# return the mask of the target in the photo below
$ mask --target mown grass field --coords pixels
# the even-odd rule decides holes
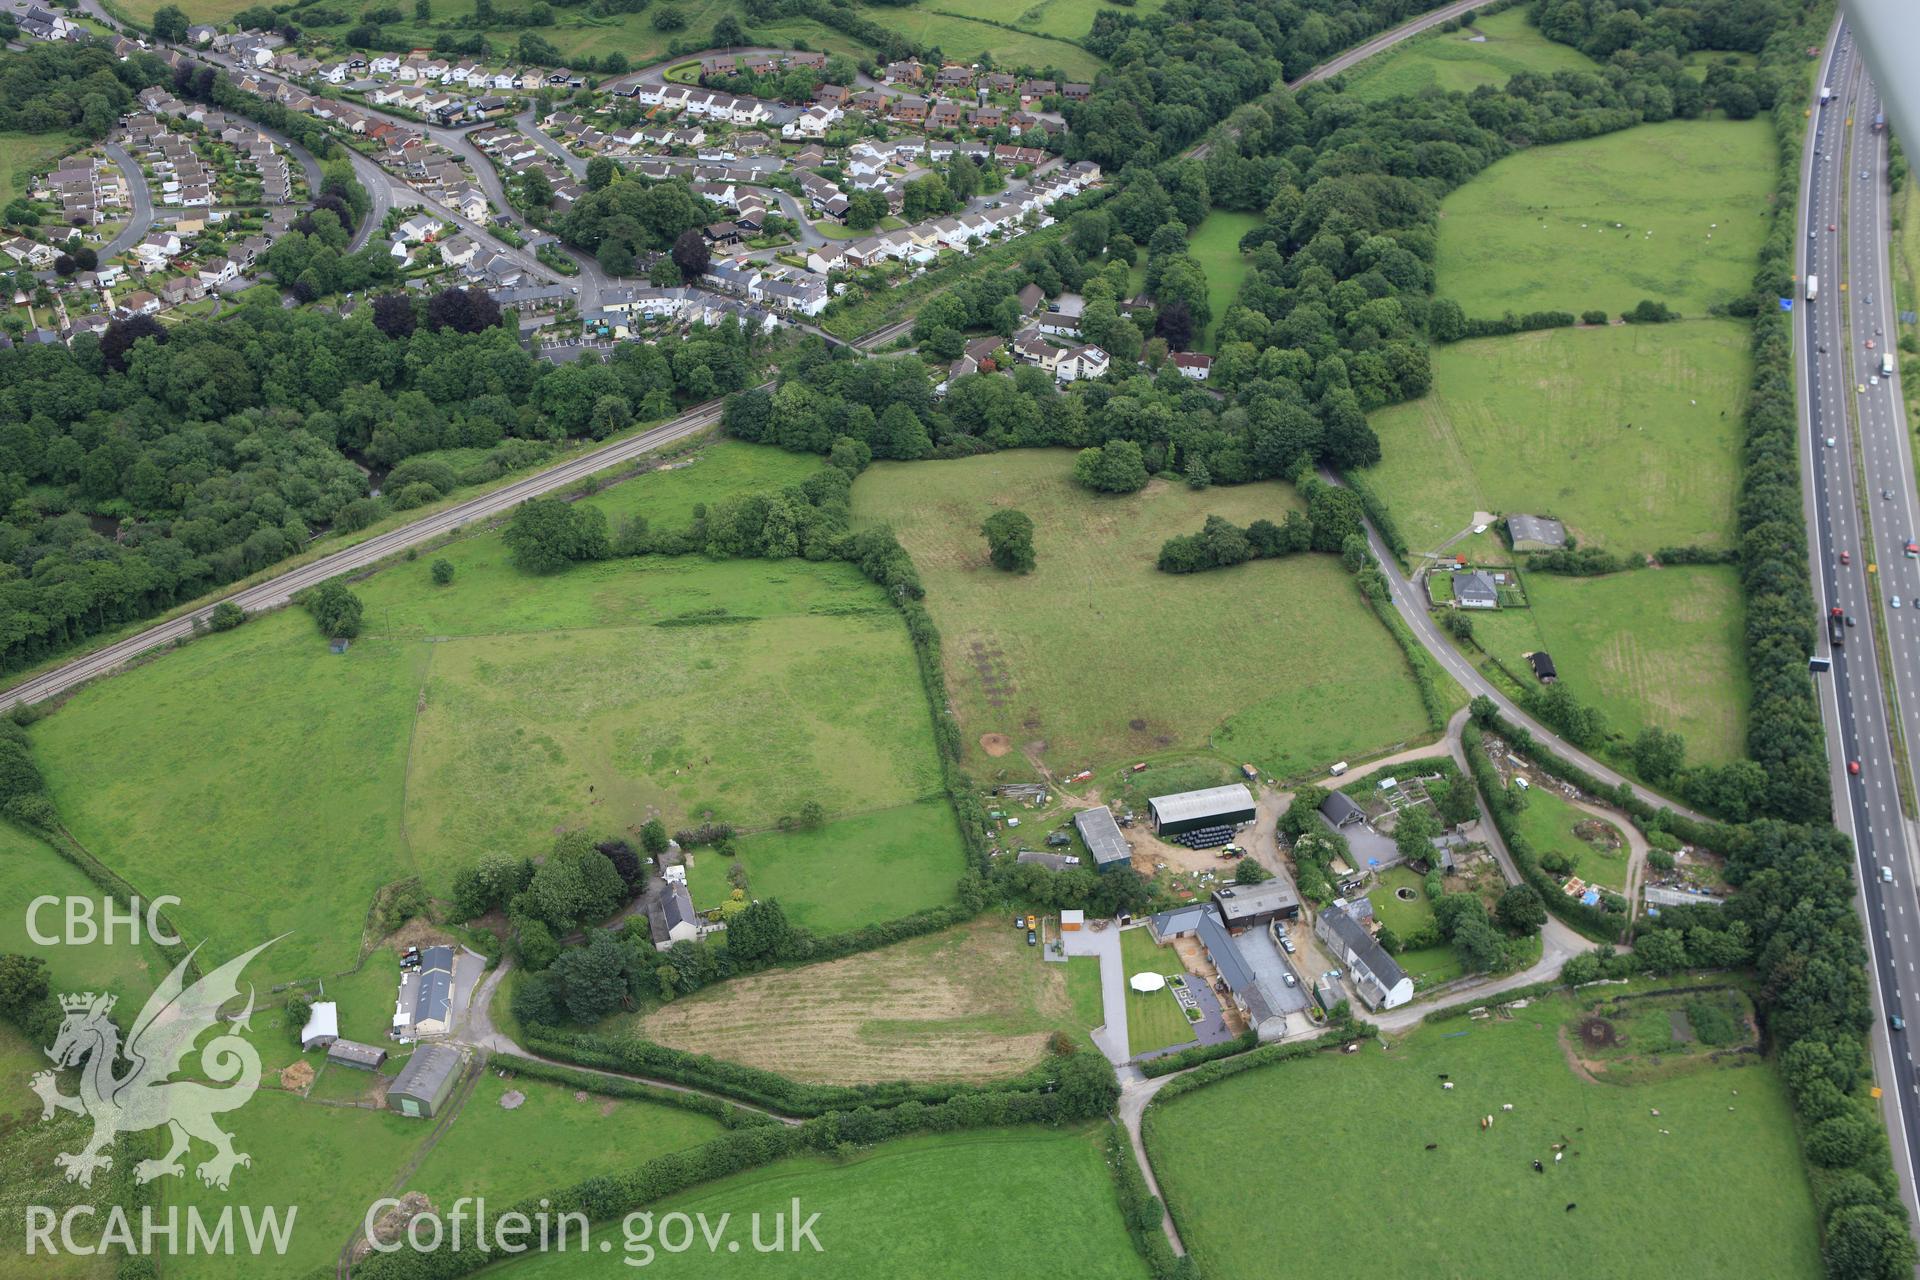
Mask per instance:
[[[669,460],[659,468],[613,486],[584,500],[607,513],[610,528],[617,531],[623,520],[641,516],[655,529],[682,529],[691,522],[696,504],[712,504],[736,492],[779,489],[801,481],[824,464],[819,457],[726,440],[717,440],[690,454]]]
[[[1744,644],[1744,607],[1735,569],[1730,566],[1676,566],[1586,579],[1534,572],[1525,578],[1531,609],[1477,613],[1473,619],[1475,641],[1525,681],[1532,678],[1522,655],[1542,648],[1553,656],[1559,679],[1582,703],[1604,709],[1611,729],[1630,739],[1647,725],[1673,730],[1685,737],[1690,761],[1724,764],[1744,757],[1749,693]]]
[[[1604,309],[1614,316],[1648,297],[1696,318],[1710,305],[1747,291],[1762,241],[1773,179],[1773,141],[1765,121],[1676,121],[1636,127],[1593,139],[1527,149],[1501,160],[1445,199],[1439,226],[1437,295],[1458,301],[1470,317],[1496,317],[1507,311]],[[1656,174],[1685,174],[1685,181],[1648,181]]]
[[[822,933],[846,929],[876,920],[898,918],[927,905],[929,886],[957,877],[966,852],[952,808],[944,796],[851,815],[812,830],[766,831],[744,837],[735,844],[736,858],[748,872],[750,896],[778,898],[790,919]],[[730,894],[729,861],[708,848],[693,850],[688,885],[697,909],[719,906]],[[857,860],[838,855],[851,848],[863,851]]]
[[[808,1081],[855,1083],[897,1080],[981,1080],[1017,1075],[1042,1059],[1050,1032],[1067,1031],[1088,1049],[1086,988],[1067,980],[1072,964],[1048,963],[995,913],[969,925],[826,963],[747,976],[637,1016],[616,1018],[613,1027],[628,1026],[662,1044],[765,1068]]]
[[[1210,512],[1244,525],[1257,517],[1279,519],[1298,502],[1290,488],[1276,483],[1217,488],[1199,493],[1156,480],[1138,495],[1094,495],[1072,482],[1072,452],[1011,452],[953,462],[875,465],[854,486],[856,519],[892,524],[926,581],[929,607],[942,631],[948,690],[961,722],[969,767],[1027,773],[1018,753],[993,759],[978,745],[981,735],[1000,732],[1059,772],[1208,744],[1279,777],[1426,733],[1426,723],[1402,655],[1332,557],[1301,556],[1190,576],[1161,575],[1153,566],[1160,544],[1171,534],[1197,531]],[[1001,505],[1023,509],[1036,523],[1037,569],[1025,577],[1008,575],[989,566],[980,522]]]
[[[1577,541],[1627,555],[1676,545],[1729,546],[1734,533],[1738,426],[1748,375],[1747,330],[1734,321],[1702,320],[1663,325],[1556,330],[1447,344],[1433,352],[1434,390],[1421,399],[1380,410],[1370,418],[1381,439],[1383,461],[1365,474],[1417,554],[1469,529],[1475,512],[1548,514],[1563,520]]]
[[[846,1280],[901,1276],[969,1278],[1025,1274],[1043,1257],[1071,1257],[1074,1275],[1089,1280],[1139,1280],[1147,1274],[1125,1231],[1105,1157],[1102,1131],[1083,1127],[1057,1130],[1031,1128],[904,1138],[839,1159],[798,1157],[725,1179],[651,1206],[656,1222],[669,1213],[705,1214],[710,1225],[731,1213],[727,1235],[713,1253],[701,1241],[684,1253],[651,1255],[654,1264],[683,1276],[829,1277]],[[533,1256],[500,1269],[514,1280],[631,1276],[642,1255],[625,1251],[618,1223],[599,1226],[595,1237],[612,1239],[613,1251]],[[749,1220],[759,1214],[765,1242],[772,1240],[774,1218],[787,1216],[789,1230],[796,1199],[802,1221],[815,1212],[819,1252],[805,1244],[784,1253],[761,1253],[751,1249]]]
[[[525,1077],[504,1078],[490,1068],[445,1135],[405,1184],[444,1209],[460,1196],[479,1194],[500,1205],[701,1144],[725,1132],[717,1119],[670,1105],[589,1093],[580,1099],[573,1087]],[[524,1096],[517,1108],[506,1110],[500,1103],[509,1090]]]
[[[221,1116],[221,1126],[235,1135],[235,1150],[253,1155],[253,1164],[235,1170],[228,1191],[203,1186],[192,1170],[209,1149],[196,1144],[183,1177],[166,1179],[161,1201],[166,1206],[196,1206],[208,1218],[233,1205],[239,1232],[239,1212],[249,1206],[256,1215],[270,1208],[279,1210],[283,1221],[290,1206],[298,1207],[286,1254],[258,1259],[242,1248],[230,1256],[197,1256],[179,1269],[199,1280],[303,1276],[332,1264],[344,1244],[359,1231],[366,1211],[375,1199],[390,1193],[391,1184],[432,1132],[433,1122],[406,1118],[390,1111],[330,1106],[264,1087],[244,1107]]]
[[[64,132],[46,133],[0,132],[0,196],[8,199],[26,193],[32,176],[46,170],[55,160],[80,144],[82,140],[78,135]]]
[[[1396,1038],[1390,1053],[1368,1043],[1355,1055],[1328,1054],[1251,1071],[1148,1110],[1145,1140],[1163,1191],[1201,1275],[1240,1276],[1269,1273],[1275,1239],[1287,1241],[1289,1273],[1337,1278],[1521,1275],[1548,1265],[1570,1279],[1662,1274],[1742,1280],[1763,1260],[1770,1278],[1820,1276],[1819,1232],[1790,1104],[1771,1063],[1703,1069],[1647,1086],[1594,1085],[1576,1076],[1560,1041],[1560,1023],[1577,1009],[1566,996],[1538,1000],[1510,1021],[1453,1021]],[[1287,1177],[1272,1177],[1275,1153],[1284,1152]],[[1557,1165],[1550,1146],[1564,1140],[1571,1152]],[[1488,1113],[1497,1117],[1491,1131],[1477,1127]],[[1442,1071],[1457,1087],[1440,1089]]]
[[[1478,20],[1474,26],[1448,33],[1436,33],[1414,39],[1369,60],[1345,75],[1347,92],[1367,102],[1414,94],[1430,89],[1464,93],[1482,85],[1503,85],[1513,76],[1524,71],[1546,76],[1562,70],[1596,71],[1596,63],[1574,48],[1548,40],[1528,21],[1526,8],[1516,8]]]
[[[746,829],[764,828],[816,798],[834,819],[916,805],[939,790],[927,708],[903,626],[877,590],[846,565],[649,559],[602,562],[541,579],[514,570],[497,533],[478,534],[360,582],[367,633],[336,657],[301,609],[270,614],[87,688],[33,729],[35,752],[74,836],[147,895],[178,894],[177,917],[193,939],[212,937],[211,954],[230,954],[289,931],[256,965],[272,979],[334,976],[357,959],[366,910],[379,886],[414,873],[444,894],[456,870],[490,850],[542,851],[558,828],[580,825],[603,837],[629,831],[657,810],[674,826],[712,814]],[[837,928],[949,900],[962,864],[950,819],[944,828],[854,824],[835,842],[810,841],[808,869],[770,834],[751,845],[773,882],[797,887],[796,919]],[[639,477],[595,500],[679,525],[694,505],[794,470],[771,450]],[[654,625],[715,608],[736,619],[722,625]],[[429,565],[442,557],[457,566],[452,586],[432,586]]]
[[[1240,238],[1260,224],[1258,215],[1215,210],[1210,213],[1192,233],[1189,240],[1189,252],[1201,264],[1207,280],[1209,305],[1212,317],[1197,349],[1209,352],[1218,351],[1215,337],[1228,309],[1234,302],[1249,266],[1239,247]]]

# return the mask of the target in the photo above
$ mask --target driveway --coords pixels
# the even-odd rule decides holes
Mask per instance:
[[[1088,922],[1087,927],[1074,931],[1063,931],[1060,936],[1065,954],[1069,957],[1095,956],[1100,962],[1104,1026],[1093,1030],[1092,1039],[1111,1063],[1118,1067],[1130,1060],[1126,1007],[1127,988],[1122,961],[1119,930],[1108,921]]]

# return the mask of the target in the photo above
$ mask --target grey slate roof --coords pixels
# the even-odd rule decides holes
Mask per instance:
[[[1132,852],[1111,811],[1103,806],[1077,812],[1074,816],[1074,823],[1093,856],[1098,867],[1129,860]]]
[[[1254,807],[1254,799],[1246,786],[1236,783],[1213,788],[1150,798],[1149,803],[1161,824],[1182,822]]]
[[[450,1014],[453,973],[453,952],[451,946],[427,947],[423,952],[413,1015],[413,1024],[417,1026],[424,1021],[448,1021]]]
[[[1462,574],[1455,574],[1453,582],[1453,593],[1456,599],[1464,600],[1468,599],[1498,601],[1498,588],[1491,575],[1484,571],[1476,570]]]
[[[1257,885],[1231,885],[1215,891],[1213,898],[1228,926],[1243,925],[1257,916],[1297,908],[1301,903],[1293,887],[1284,877],[1278,876]]]
[[[1321,913],[1320,919],[1353,956],[1358,964],[1364,966],[1383,988],[1391,988],[1403,980],[1404,974],[1397,962],[1383,949],[1360,922],[1337,901]]]
[[[1536,542],[1548,548],[1565,546],[1565,532],[1563,524],[1557,520],[1529,515],[1508,515],[1507,520],[1509,536],[1516,545],[1522,542]]]
[[[1320,812],[1330,824],[1337,828],[1359,821],[1364,821],[1365,815],[1360,806],[1349,796],[1342,792],[1334,791],[1329,794],[1319,807]]]

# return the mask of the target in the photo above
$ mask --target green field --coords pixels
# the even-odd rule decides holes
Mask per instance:
[[[490,850],[541,851],[559,827],[584,826],[602,836],[627,832],[658,811],[673,826],[712,816],[755,831],[817,799],[833,819],[854,819],[839,840],[769,834],[748,843],[770,887],[795,886],[799,920],[839,928],[947,901],[963,862],[950,818],[942,826],[917,805],[940,790],[927,710],[904,627],[877,590],[848,565],[664,559],[604,561],[538,580],[512,569],[497,533],[474,536],[359,583],[368,632],[334,657],[302,610],[272,613],[85,689],[33,730],[36,754],[74,836],[147,895],[177,893],[182,927],[226,955],[290,930],[259,963],[275,978],[333,976],[357,959],[367,907],[380,885],[416,873],[443,894],[456,870]],[[776,452],[733,449],[685,468],[638,478],[595,501],[679,525],[696,502],[800,472]],[[655,625],[716,608],[734,620],[720,625]],[[430,561],[443,557],[457,567],[453,586],[430,585]],[[893,822],[861,817],[896,810]]]
[[[285,1256],[258,1259],[242,1249],[230,1256],[194,1257],[191,1269],[176,1268],[198,1280],[306,1276],[324,1265],[330,1272],[337,1253],[358,1231],[372,1201],[390,1193],[394,1180],[433,1130],[431,1121],[405,1118],[391,1111],[328,1106],[264,1087],[246,1106],[221,1116],[222,1127],[233,1133],[235,1150],[254,1156],[252,1165],[235,1170],[228,1191],[203,1186],[188,1162],[184,1176],[166,1179],[162,1202],[167,1206],[197,1206],[203,1216],[217,1215],[225,1206],[251,1207],[255,1213],[298,1207]],[[211,1149],[198,1145],[187,1159],[195,1162]]]
[[[735,846],[738,861],[747,869],[751,896],[778,898],[791,920],[819,932],[834,932],[882,919],[898,918],[928,905],[929,887],[955,877],[965,858],[965,848],[950,804],[942,797],[851,815],[811,831],[763,832],[740,839]],[[694,850],[688,885],[697,909],[716,907],[729,895],[728,861],[710,850]]]
[[[1789,1101],[1770,1063],[1749,1059],[1744,1067],[1708,1067],[1642,1086],[1595,1085],[1575,1076],[1559,1038],[1561,1022],[1577,1010],[1567,997],[1554,995],[1502,1022],[1453,1021],[1396,1039],[1389,1053],[1367,1042],[1356,1055],[1327,1054],[1250,1071],[1149,1109],[1145,1137],[1158,1179],[1200,1275],[1251,1276],[1272,1273],[1275,1241],[1285,1241],[1288,1274],[1348,1278],[1523,1275],[1545,1267],[1570,1279],[1663,1275],[1743,1280],[1759,1269],[1781,1279],[1822,1275],[1818,1228]],[[1556,1164],[1551,1145],[1564,1140],[1570,1153]],[[1276,1153],[1284,1153],[1286,1177],[1273,1177]],[[1440,1089],[1442,1071],[1457,1087]]]
[[[967,1278],[1026,1274],[1043,1258],[1071,1258],[1073,1275],[1084,1280],[1134,1280],[1147,1274],[1124,1229],[1099,1129],[995,1130],[901,1139],[840,1159],[798,1157],[734,1176],[652,1206],[656,1220],[669,1213],[706,1214],[710,1223],[730,1213],[737,1253],[723,1243],[711,1253],[702,1241],[684,1253],[654,1257],[675,1276],[817,1276],[845,1280],[903,1276]],[[596,1233],[613,1238],[613,1251],[541,1255],[500,1269],[517,1280],[631,1276],[637,1271],[624,1260],[618,1224],[608,1223]],[[814,1232],[821,1249],[758,1254],[748,1246],[750,1217],[758,1212],[769,1240],[774,1217],[788,1214],[797,1199],[802,1220],[819,1213]]]
[[[500,1205],[709,1141],[725,1131],[717,1119],[672,1105],[586,1093],[582,1098],[574,1087],[528,1078],[504,1078],[489,1068],[447,1132],[407,1181],[406,1189],[422,1191],[443,1211],[459,1196],[481,1194]],[[500,1105],[509,1090],[524,1096],[512,1111]]]
[[[1091,1052],[1086,1032],[1103,1021],[1096,965],[1091,961],[1048,962],[998,912],[970,924],[833,961],[741,977],[639,1015],[617,1015],[604,1030],[614,1035],[629,1027],[658,1043],[772,1070],[793,1078],[841,1084],[899,1080],[933,1081],[1002,1079],[1027,1071],[1044,1058],[1050,1033],[1063,1031]]]
[[[0,132],[0,200],[25,194],[32,177],[50,167],[52,162],[81,144],[83,140],[78,135],[62,132],[44,133]]]
[[[369,904],[378,887],[411,872],[401,825],[406,757],[414,700],[432,651],[385,637],[363,637],[344,658],[332,656],[304,612],[283,610],[84,688],[32,730],[35,753],[66,823],[80,843],[129,880],[145,898],[171,893],[182,900],[172,913],[190,943],[209,939],[208,955],[229,956],[290,931],[255,962],[253,972],[289,979],[336,972],[355,961]]]
[[[155,949],[145,944],[144,923],[141,942],[129,941],[124,924],[118,928],[112,946],[98,939],[91,944],[41,945],[33,941],[28,928],[28,904],[38,897],[92,900],[96,925],[102,921],[101,892],[81,871],[42,840],[0,820],[0,953],[34,955],[46,963],[54,992],[111,991],[135,1014],[170,967]],[[42,937],[67,937],[63,906],[58,902],[39,911],[35,927]]]
[[[1088,35],[1097,14],[1104,9],[1119,9],[1111,0],[983,0],[962,4],[954,0],[923,0],[925,7],[935,11],[1018,27],[1025,31],[1076,41]],[[1147,0],[1120,10],[1142,19],[1164,7],[1166,0]],[[949,56],[958,51],[945,50]]]
[[[1437,294],[1458,301],[1469,317],[1496,317],[1507,311],[1604,309],[1614,316],[1646,298],[1662,301],[1691,317],[1748,290],[1765,231],[1774,172],[1774,143],[1765,121],[1678,121],[1640,126],[1597,138],[1523,150],[1496,163],[1444,200],[1439,227]],[[1649,174],[1685,174],[1685,181],[1648,181]]]
[[[1209,214],[1193,232],[1189,240],[1189,251],[1205,272],[1212,318],[1198,348],[1208,352],[1218,351],[1215,339],[1220,324],[1238,294],[1250,264],[1239,249],[1239,241],[1248,232],[1261,224],[1256,214],[1215,211]]]
[[[1686,740],[1690,762],[1725,763],[1744,758],[1749,693],[1744,642],[1744,605],[1735,568],[1728,566],[1678,566],[1589,578],[1532,573],[1525,578],[1531,609],[1475,613],[1474,640],[1524,681],[1532,681],[1523,654],[1543,649],[1553,656],[1559,680],[1584,704],[1604,708],[1611,729],[1629,739],[1649,724],[1679,732]]]
[[[1418,400],[1385,408],[1370,418],[1381,439],[1383,461],[1366,474],[1416,553],[1430,551],[1471,526],[1475,512],[1548,514],[1563,520],[1577,541],[1625,555],[1679,545],[1727,547],[1734,537],[1739,419],[1748,377],[1747,332],[1737,321],[1701,320],[1664,325],[1555,330],[1444,345],[1433,352],[1434,390]]]
[[[934,0],[902,7],[854,8],[857,14],[920,44],[937,46],[947,62],[973,63],[985,51],[1002,67],[1057,68],[1066,78],[1090,83],[1104,64],[1097,56],[1067,39],[1010,30],[975,20],[962,11],[970,7],[955,0]],[[1084,36],[1091,25],[1091,11],[1086,0],[1054,0],[1057,4],[1070,4],[1087,12],[1087,25],[1076,31],[1063,33],[1075,40]]]
[[[1616,829],[1614,836],[1619,848],[1606,853],[1576,833],[1578,824],[1599,820],[1576,808],[1547,785],[1544,778],[1535,775],[1536,785],[1528,792],[1523,807],[1514,817],[1515,825],[1533,847],[1536,856],[1557,850],[1574,861],[1573,875],[1589,883],[1610,889],[1617,893],[1624,892],[1629,862],[1628,848]]]
[[[929,608],[942,631],[948,690],[961,722],[968,762],[976,768],[1026,770],[1017,752],[1029,750],[1060,771],[1209,744],[1280,777],[1427,733],[1426,722],[1399,649],[1371,615],[1335,559],[1303,556],[1182,577],[1160,574],[1153,566],[1160,544],[1171,534],[1198,530],[1209,512],[1243,524],[1297,507],[1292,489],[1275,483],[1220,488],[1198,493],[1157,480],[1139,494],[1119,498],[1093,494],[1073,483],[1070,451],[1016,451],[959,461],[874,465],[854,486],[856,519],[891,523],[926,580]],[[997,506],[1017,506],[1035,519],[1038,566],[1031,575],[1013,577],[989,567],[979,526]],[[990,763],[978,739],[989,733],[1008,735],[1017,751]]]
[[[1436,89],[1464,93],[1482,85],[1503,86],[1513,75],[1526,72],[1547,76],[1559,71],[1596,71],[1598,65],[1574,48],[1548,40],[1527,20],[1527,10],[1521,6],[1478,20],[1475,25],[1453,32],[1437,32],[1408,41],[1344,74],[1348,93],[1369,102]]]
[[[90,1190],[64,1181],[54,1159],[60,1153],[79,1152],[94,1129],[91,1118],[59,1112],[50,1120],[41,1122],[41,1101],[29,1088],[30,1075],[49,1066],[40,1046],[31,1044],[9,1021],[0,1020],[0,1151],[0,1255],[16,1259],[23,1272],[50,1280],[103,1280],[116,1274],[116,1259],[109,1256],[91,1257],[60,1252],[53,1256],[38,1252],[31,1262],[25,1262],[27,1206],[44,1206],[61,1214],[72,1206],[95,1205],[103,1216],[109,1200],[108,1175],[101,1175]],[[77,1087],[71,1078],[63,1081],[62,1091],[72,1095]]]

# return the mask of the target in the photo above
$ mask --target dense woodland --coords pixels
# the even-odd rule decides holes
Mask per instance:
[[[347,317],[282,309],[271,296],[217,320],[189,320],[164,330],[148,318],[116,323],[100,338],[0,351],[0,488],[9,516],[0,529],[0,665],[17,670],[101,630],[150,615],[286,558],[324,529],[354,529],[537,459],[556,441],[608,435],[634,422],[745,385],[757,360],[747,336],[733,324],[656,345],[622,345],[608,362],[554,366],[527,353],[486,294],[451,289],[429,299],[387,296]],[[483,461],[458,471],[430,455],[451,448],[488,450]],[[363,468],[396,468],[377,498]]]

